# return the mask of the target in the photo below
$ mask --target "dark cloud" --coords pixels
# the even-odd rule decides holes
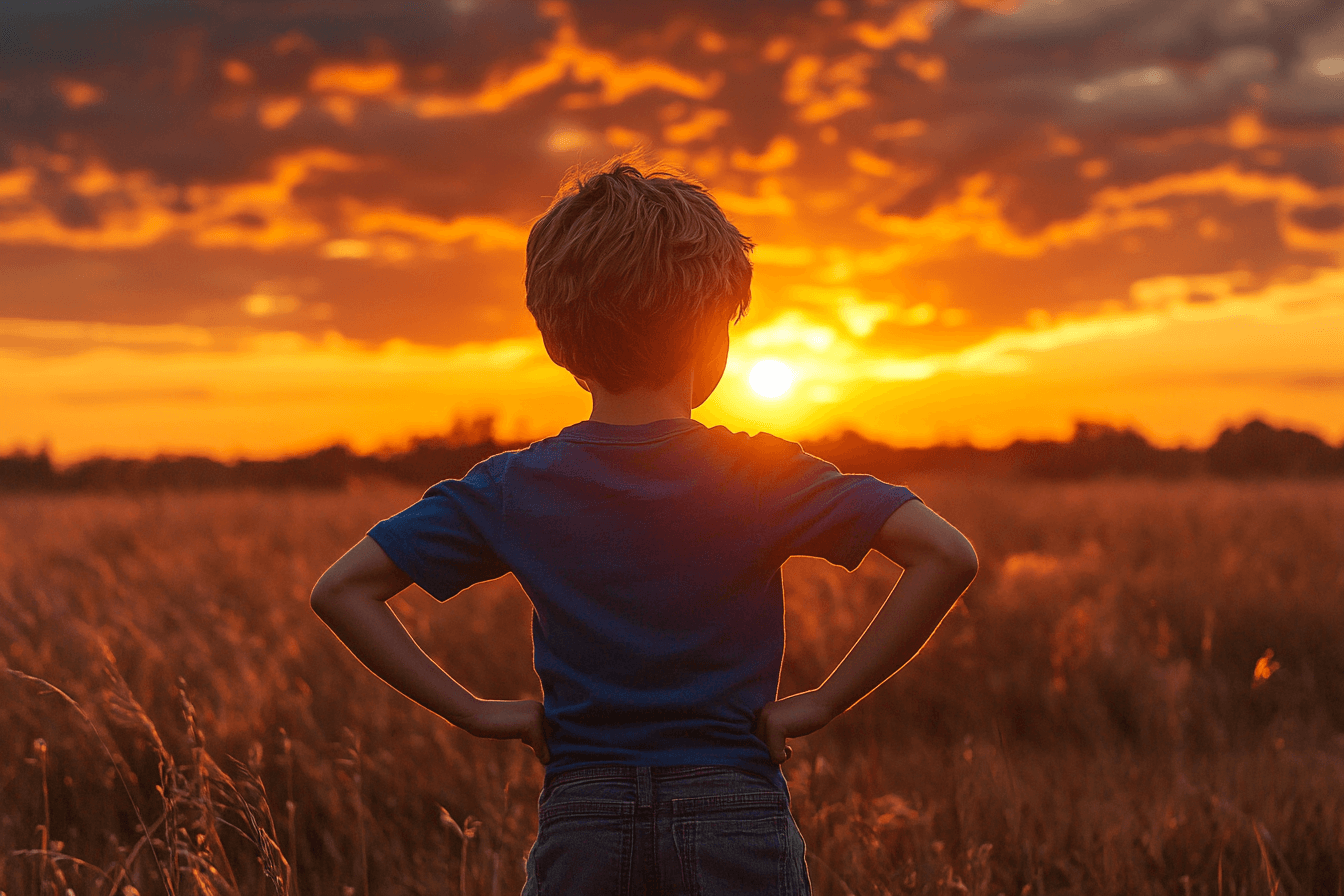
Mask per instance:
[[[1325,206],[1301,207],[1294,209],[1292,216],[1295,221],[1303,226],[1313,230],[1322,231],[1332,231],[1344,228],[1344,206],[1338,205],[1323,205]]]
[[[1111,55],[1137,54],[1208,59],[1222,47],[1253,43],[1291,45],[1296,37],[1308,32],[1338,5],[1331,0],[1024,0],[1008,15],[978,17],[969,30],[973,40],[1027,44],[1033,47],[1101,48]]]
[[[1037,47],[1052,44],[1066,46],[1097,39],[1120,27],[1133,24],[1168,5],[1160,0],[1024,0],[1010,14],[978,17],[968,31],[971,39],[1018,43],[1029,43]]]

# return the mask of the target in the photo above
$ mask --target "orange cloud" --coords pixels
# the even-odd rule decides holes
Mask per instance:
[[[36,171],[31,167],[19,167],[0,174],[0,200],[20,198],[28,196],[36,180]]]
[[[39,164],[53,164],[53,160],[30,152],[27,164],[0,176],[0,199],[6,199],[6,218],[0,222],[0,242],[59,246],[77,249],[131,249],[149,245],[179,233],[203,247],[245,247],[264,249],[313,244],[323,239],[327,228],[292,200],[295,189],[318,171],[352,171],[360,164],[354,157],[328,149],[315,148],[273,159],[269,179],[220,185],[196,184],[187,188],[182,196],[173,188],[156,182],[147,171],[113,172],[95,158],[68,173],[67,186],[98,210],[98,222],[92,227],[68,226],[32,194]],[[177,204],[184,198],[192,211],[177,211]],[[69,159],[54,161],[69,168]]]
[[[782,98],[785,102],[798,107],[798,118],[805,123],[818,123],[835,117],[845,112],[870,106],[872,100],[866,89],[869,69],[875,62],[869,53],[859,52],[828,63],[819,55],[805,55],[797,57],[784,74]]]
[[[1317,188],[1292,175],[1278,175],[1244,171],[1231,163],[1200,171],[1167,175],[1137,186],[1104,188],[1094,198],[1094,205],[1100,208],[1126,209],[1175,197],[1204,196],[1223,196],[1238,203],[1271,202],[1275,204],[1277,227],[1285,243],[1292,248],[1332,252],[1344,259],[1344,243],[1338,232],[1324,233],[1299,226],[1292,221],[1291,214],[1295,208],[1344,203],[1344,188]]]
[[[10,213],[0,224],[0,242],[62,246],[71,249],[136,249],[180,233],[201,247],[247,247],[260,251],[321,244],[328,258],[362,258],[375,253],[366,243],[350,239],[328,240],[329,227],[294,199],[294,191],[320,172],[353,172],[362,164],[355,156],[316,147],[273,159],[269,178],[224,185],[196,184],[186,189],[183,197],[192,211],[174,211],[178,193],[154,182],[146,172],[114,172],[93,160],[66,180],[75,193],[93,201],[110,200],[96,227],[68,227],[31,195],[36,179],[36,168],[26,167],[0,175],[0,199]],[[397,234],[439,245],[470,240],[479,250],[518,249],[527,241],[527,230],[499,219],[469,215],[447,220],[386,208],[368,208],[347,200],[340,225],[355,235]]]
[[[102,101],[105,96],[104,90],[99,86],[75,79],[61,78],[56,81],[54,86],[68,107],[76,110]]]
[[[649,137],[641,132],[632,130],[618,125],[613,125],[606,128],[603,135],[608,144],[618,149],[626,149],[650,143]]]
[[[1099,192],[1095,198],[1096,204],[1118,207],[1149,203],[1175,196],[1208,195],[1222,195],[1240,202],[1259,201],[1276,201],[1292,205],[1317,204],[1334,199],[1344,199],[1344,189],[1320,190],[1291,175],[1271,175],[1258,172],[1245,172],[1231,163],[1200,171],[1162,176],[1144,184],[1127,187],[1110,187]]]
[[[962,243],[971,243],[986,251],[1011,257],[1035,258],[1052,249],[1065,247],[1081,241],[1093,241],[1114,233],[1137,228],[1164,228],[1170,225],[1170,214],[1163,210],[1139,208],[1100,199],[1094,203],[1094,208],[1077,218],[1052,223],[1033,235],[1022,235],[1005,220],[1001,200],[992,194],[992,177],[983,173],[964,180],[958,197],[917,218],[897,215],[883,215],[870,205],[861,207],[857,215],[861,223],[903,241],[880,256],[869,256],[865,259],[866,269],[877,272],[920,255],[932,254]]]
[[[358,109],[355,100],[349,96],[337,94],[324,97],[321,101],[321,108],[339,123],[348,127],[354,123]]]
[[[495,217],[467,215],[448,220],[426,215],[385,208],[365,208],[349,201],[345,207],[347,224],[354,232],[362,234],[379,234],[392,233],[406,235],[434,244],[451,244],[470,240],[477,250],[520,249],[526,246],[528,229]]]
[[[309,78],[309,89],[318,93],[340,93],[367,97],[385,95],[396,91],[402,79],[402,67],[394,62],[382,62],[366,64],[343,62],[321,64],[312,71]]]
[[[208,347],[213,343],[210,333],[204,328],[179,324],[157,325],[133,325],[80,321],[59,321],[17,318],[0,318],[0,337],[35,342],[77,343],[82,349],[94,345]]]
[[[255,75],[251,68],[242,61],[235,59],[226,59],[221,66],[221,72],[225,79],[237,85],[250,85],[255,79]]]
[[[723,77],[718,71],[699,78],[658,59],[625,61],[608,52],[590,48],[582,43],[575,28],[570,23],[562,23],[539,61],[512,70],[495,72],[477,92],[463,95],[431,94],[418,97],[410,102],[414,112],[422,118],[456,117],[497,112],[569,78],[578,83],[598,87],[597,101],[605,105],[615,105],[636,94],[656,89],[690,99],[704,100],[714,95],[722,87]]]
[[[298,97],[279,97],[265,99],[259,103],[257,113],[258,119],[265,128],[273,130],[284,127],[301,111],[304,102]]]
[[[898,10],[886,25],[880,27],[868,21],[857,22],[850,30],[851,35],[859,42],[871,49],[878,50],[886,49],[901,41],[927,42],[932,34],[932,23],[941,5],[936,0],[927,0],[905,6]]]
[[[761,173],[773,172],[792,166],[798,158],[797,142],[786,135],[778,135],[772,138],[764,153],[757,155],[753,155],[741,149],[734,150],[730,160],[733,167],[739,170]]]
[[[1230,119],[1227,126],[1227,135],[1229,144],[1239,149],[1247,149],[1255,147],[1265,141],[1267,133],[1259,115],[1253,111],[1245,111],[1234,114]]]
[[[271,179],[223,186],[195,185],[187,190],[187,199],[199,210],[186,216],[185,227],[196,244],[205,247],[245,247],[264,249],[313,244],[325,239],[327,228],[293,201],[294,190],[318,171],[354,171],[361,165],[355,157],[326,148],[316,148],[277,158],[272,163]]]
[[[38,153],[18,152],[20,165],[0,177],[0,199],[4,199],[5,216],[0,222],[0,243],[28,245],[55,245],[78,249],[120,249],[144,246],[160,240],[174,229],[173,215],[164,209],[172,198],[164,188],[156,184],[147,172],[111,173],[98,161],[88,162],[81,171],[72,172],[71,183],[78,195],[94,201],[109,193],[122,199],[100,215],[97,227],[69,227],[32,194],[38,181],[39,164],[52,163],[59,167],[70,165],[69,159],[45,157]]]
[[[928,122],[918,119],[906,119],[897,122],[885,123],[874,126],[871,133],[874,138],[880,140],[901,140],[922,135],[928,131]]]
[[[371,208],[349,199],[341,203],[337,222],[344,233],[332,236],[330,225],[295,199],[295,191],[320,173],[355,171],[363,165],[357,158],[328,149],[314,148],[274,159],[267,179],[219,185],[193,184],[180,197],[177,191],[155,183],[146,172],[113,172],[95,160],[68,174],[67,184],[72,191],[96,204],[106,204],[96,227],[69,227],[31,195],[38,177],[32,164],[0,175],[0,200],[9,213],[0,223],[0,242],[59,246],[78,249],[135,249],[181,234],[202,248],[248,248],[261,250],[313,246],[327,258],[362,258],[375,256],[402,261],[415,254],[414,242],[440,246],[469,241],[477,250],[520,249],[525,245],[528,229],[489,215],[464,215],[449,220],[390,207]],[[748,199],[764,207],[783,201],[776,191]],[[191,211],[177,210],[182,199]]]
[[[874,155],[856,147],[849,150],[846,157],[848,162],[852,168],[863,173],[878,177],[889,177],[897,172],[898,167],[890,161]]]
[[[941,57],[934,55],[918,55],[908,51],[898,54],[897,60],[899,65],[917,76],[920,80],[930,83],[941,83],[946,76],[947,68],[945,60]]]
[[[789,246],[766,243],[760,243],[755,246],[751,256],[754,265],[772,265],[788,267],[801,267],[813,263],[817,254],[815,249],[809,246]]]
[[[1034,234],[1022,234],[1005,220],[1002,200],[994,195],[992,177],[983,173],[963,180],[958,196],[922,216],[882,215],[870,204],[858,209],[859,222],[900,241],[882,250],[857,255],[859,269],[878,274],[923,257],[950,252],[958,245],[970,244],[988,252],[1014,258],[1036,258],[1050,251],[1136,229],[1166,229],[1172,225],[1172,214],[1159,203],[1176,197],[1223,196],[1238,202],[1276,202],[1278,226],[1285,243],[1293,248],[1344,253],[1338,233],[1312,230],[1295,223],[1290,216],[1295,208],[1344,203],[1344,188],[1319,189],[1291,175],[1275,175],[1243,171],[1231,164],[1196,172],[1167,175],[1139,185],[1101,188],[1092,198],[1089,210],[1075,218],[1053,222]],[[852,167],[875,176],[889,176],[899,172],[894,164],[855,148],[847,156]],[[907,189],[920,181],[917,173],[911,173]]]
[[[727,111],[720,109],[703,108],[697,110],[691,117],[682,122],[667,125],[664,129],[664,137],[671,143],[680,144],[712,138],[719,128],[727,124],[731,117]]]
[[[758,183],[757,192],[754,196],[723,189],[716,189],[713,194],[721,207],[730,214],[749,216],[778,217],[788,217],[794,214],[794,203],[783,191],[777,179],[770,177],[762,177]]]

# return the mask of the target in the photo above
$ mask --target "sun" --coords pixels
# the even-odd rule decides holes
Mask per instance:
[[[793,370],[784,362],[772,359],[759,362],[752,367],[748,379],[751,388],[762,397],[772,399],[782,397],[791,387],[794,380]]]

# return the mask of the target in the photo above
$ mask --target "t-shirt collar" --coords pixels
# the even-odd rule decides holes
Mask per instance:
[[[586,420],[564,427],[557,437],[574,442],[636,444],[661,440],[681,433],[703,428],[699,422],[687,417],[676,417],[639,424],[623,425]]]

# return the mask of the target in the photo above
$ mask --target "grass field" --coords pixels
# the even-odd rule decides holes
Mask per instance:
[[[826,730],[796,743],[787,771],[817,893],[1344,894],[1344,482],[1103,482],[1077,485],[931,480],[910,483],[978,546],[981,577],[925,651],[893,681]],[[542,771],[522,745],[475,741],[410,704],[367,674],[309,611],[307,593],[320,572],[373,523],[417,498],[415,490],[373,485],[345,493],[238,493],[129,496],[6,496],[0,503],[0,659],[16,672],[0,680],[0,891],[17,894],[487,894],[519,892]],[[444,606],[411,592],[394,603],[425,648],[478,695],[505,699],[540,693],[530,666],[529,604],[511,579],[479,586]],[[788,647],[783,689],[813,687],[842,656],[891,587],[898,570],[873,554],[856,573],[797,558],[786,567]]]

